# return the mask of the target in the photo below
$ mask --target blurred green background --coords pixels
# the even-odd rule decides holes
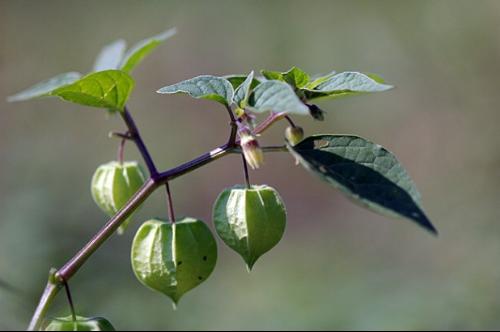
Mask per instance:
[[[227,134],[227,114],[216,103],[154,93],[159,87],[201,74],[245,73],[262,68],[284,70],[295,64],[310,73],[351,70],[380,73],[397,88],[390,92],[319,103],[328,113],[325,123],[296,117],[309,134],[322,132],[358,134],[383,145],[396,154],[420,188],[427,213],[441,233],[437,239],[410,222],[384,218],[355,205],[295,164],[287,153],[267,155],[265,168],[251,173],[253,182],[270,184],[279,190],[288,207],[289,225],[283,242],[259,261],[250,275],[239,257],[221,244],[218,266],[210,279],[184,297],[175,313],[167,298],[142,287],[131,273],[128,248],[140,220],[167,215],[161,190],[141,209],[136,222],[124,237],[112,237],[71,282],[78,311],[84,315],[104,315],[120,329],[385,329],[500,329],[500,141],[499,128],[500,112],[500,1],[5,1],[0,1],[0,280],[15,289],[0,291],[0,329],[25,329],[45,282],[49,267],[63,265],[107,220],[92,202],[88,182],[98,164],[114,159],[118,141],[106,138],[109,131],[124,128],[119,118],[109,117],[102,111],[48,99],[8,105],[4,98],[36,82],[68,70],[89,71],[101,46],[123,36],[130,44],[175,25],[180,33],[165,43],[133,73],[138,83],[129,105],[159,166],[164,169],[177,165],[225,141]],[[210,220],[212,202],[223,188],[242,181],[239,157],[229,156],[172,183],[177,214]],[[262,141],[273,145],[282,142],[284,123],[267,132]],[[50,311],[50,316],[69,313],[62,293]],[[127,159],[139,158],[135,150],[129,145]]]

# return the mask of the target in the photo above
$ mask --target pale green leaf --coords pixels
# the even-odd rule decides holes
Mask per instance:
[[[291,87],[286,83],[274,80],[269,80],[258,85],[253,91],[250,97],[249,102],[252,111],[259,113],[270,111],[278,113],[283,112],[288,113],[305,115],[309,114],[308,108],[297,96]]]
[[[63,99],[69,101],[79,104],[96,107],[105,108],[116,111],[122,111],[134,85],[133,79],[126,73],[120,70],[108,70],[90,74],[77,81],[72,84],[64,86],[53,91],[48,95],[57,96]]]
[[[351,95],[362,93],[386,91],[394,87],[393,86],[381,83],[365,74],[354,72],[344,72],[331,76],[330,78],[318,85],[313,89],[303,90],[307,99],[311,99],[323,97],[335,97]]]
[[[317,175],[322,179],[345,194],[354,201],[369,209],[385,215],[403,217],[414,221],[431,232],[436,233],[435,229],[420,207],[420,196],[415,185],[405,170],[392,153],[380,146],[360,137],[344,135],[318,135],[307,138],[295,146],[287,146],[291,152],[305,168]]]
[[[96,59],[93,67],[93,71],[97,72],[112,69],[118,69],[123,58],[126,48],[126,43],[123,39],[119,39],[107,45],[103,48],[99,54]]]
[[[315,88],[322,83],[328,80],[337,73],[334,71],[333,71],[328,74],[324,75],[321,75],[317,77],[313,77],[311,81],[302,88],[306,89],[313,89]]]
[[[252,81],[253,83],[254,72],[252,71],[247,77],[244,82],[240,85],[238,87],[235,91],[233,99],[233,102],[241,108],[245,108],[247,104],[251,89]]]
[[[157,92],[161,94],[176,94],[180,93],[187,94],[194,98],[214,100],[228,106],[232,103],[234,92],[233,87],[229,81],[224,78],[210,75],[203,75],[168,86],[161,88]]]
[[[11,102],[23,101],[39,97],[48,96],[50,92],[54,90],[63,86],[68,85],[76,81],[81,78],[81,74],[76,72],[69,72],[62,74],[58,75],[52,78],[37,84],[21,92],[7,98],[8,101]]]
[[[146,56],[151,52],[159,45],[164,41],[176,34],[176,29],[172,28],[162,33],[152,37],[146,39],[139,42],[126,52],[120,66],[121,69],[126,72],[129,72],[137,66],[142,60]]]

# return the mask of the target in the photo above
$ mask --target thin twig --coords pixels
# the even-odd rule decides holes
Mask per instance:
[[[62,280],[62,282],[66,291],[67,298],[70,309],[73,322],[76,323],[77,318],[75,309],[74,304],[69,286],[67,281],[66,280]]]
[[[171,223],[175,223],[176,221],[173,205],[172,196],[170,189],[170,187],[169,182],[166,182],[165,187],[166,187],[167,199],[168,213]]]
[[[124,111],[120,113],[124,121],[127,126],[130,137],[135,143],[137,147],[145,162],[151,176],[154,178],[158,173],[157,169],[153,160],[144,142],[138,129],[132,116],[126,106]]]
[[[285,115],[284,117],[289,123],[294,129],[296,126],[294,122],[289,115]]]
[[[118,150],[117,156],[119,164],[122,165],[123,165],[124,160],[124,156],[125,144],[127,140],[126,138],[122,138],[119,145]]]
[[[241,153],[242,160],[244,172],[245,182],[248,190],[249,189],[251,188],[251,184],[250,184],[248,168],[247,162],[243,153]]]

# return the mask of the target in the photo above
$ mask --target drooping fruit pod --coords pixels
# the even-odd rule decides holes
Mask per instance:
[[[276,190],[266,185],[248,187],[237,186],[224,190],[216,200],[213,211],[213,218],[217,233],[228,246],[240,254],[246,263],[250,271],[258,258],[271,249],[280,241],[284,233],[286,225],[286,210],[283,202]]]
[[[294,146],[300,142],[304,137],[304,131],[302,127],[295,126],[295,127],[290,126],[286,128],[285,133],[285,137],[289,143],[293,146]]]
[[[139,281],[147,287],[167,295],[173,301],[175,306],[184,294],[207,279],[214,269],[217,259],[217,245],[211,231],[204,222],[189,217],[174,223],[153,219],[143,223],[137,232],[133,241],[131,253],[132,268]]]
[[[145,181],[145,175],[140,165],[134,161],[129,161],[122,163],[112,161],[98,167],[93,176],[91,184],[91,190],[92,196],[97,205],[109,216],[115,215],[142,185]],[[118,228],[118,233],[122,234],[130,221],[131,216]]]
[[[52,319],[45,329],[45,331],[115,331],[115,329],[111,323],[107,320],[101,317],[95,317],[89,318],[78,316],[76,316],[76,321],[74,321],[72,316],[56,318]]]

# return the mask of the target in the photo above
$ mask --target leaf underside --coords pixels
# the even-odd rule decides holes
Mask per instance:
[[[214,100],[228,106],[232,103],[234,92],[234,90],[230,82],[224,78],[210,75],[204,75],[196,77],[172,85],[161,88],[157,92],[161,94],[173,94],[182,93],[187,94],[194,98]]]
[[[123,58],[126,48],[126,43],[123,39],[119,39],[107,45],[103,48],[99,54],[96,59],[93,67],[93,71],[97,72],[112,69],[119,69],[120,64]]]
[[[249,104],[253,112],[261,113],[269,111],[278,113],[281,112],[305,115],[309,114],[307,106],[299,99],[293,90],[288,84],[281,81],[274,80],[270,80],[260,83],[254,90],[250,97]]]
[[[380,146],[357,136],[341,135],[318,135],[307,138],[295,146],[288,146],[290,151],[306,169],[317,175],[323,180],[338,189],[354,201],[371,210],[384,215],[403,217],[413,221],[433,233],[437,234],[436,230],[420,207],[420,196],[412,180],[393,154]]]
[[[68,72],[56,76],[45,81],[39,83],[25,90],[7,98],[7,101],[11,102],[24,101],[48,95],[52,91],[63,86],[73,83],[81,78],[81,74],[76,72]]]
[[[365,74],[356,72],[344,72],[322,78],[322,81],[313,88],[307,88],[303,89],[303,93],[308,100],[325,97],[334,98],[344,96],[354,95],[362,93],[379,92],[388,90],[393,88],[393,86],[382,83],[381,79],[377,76],[373,76],[371,77]]]
[[[251,90],[253,81],[254,74],[253,70],[242,83],[236,89],[234,94],[233,101],[236,105],[242,108],[246,107]]]

